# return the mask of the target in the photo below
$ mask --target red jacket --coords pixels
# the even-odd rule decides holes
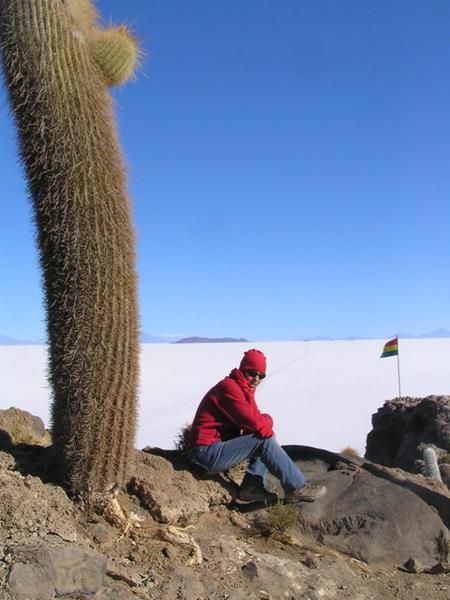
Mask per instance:
[[[213,387],[202,400],[197,410],[191,429],[189,440],[189,447],[200,445],[210,445],[217,442],[227,440],[238,436],[242,433],[258,433],[264,437],[271,437],[273,421],[269,414],[260,413],[255,401],[254,392],[250,388],[242,372],[238,369],[234,369],[228,376]]]

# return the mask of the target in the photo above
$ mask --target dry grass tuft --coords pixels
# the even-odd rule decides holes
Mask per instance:
[[[349,446],[347,446],[340,451],[340,454],[346,456],[351,457],[355,457],[360,458],[360,456],[358,452],[353,448]]]
[[[191,423],[185,423],[180,429],[175,438],[174,443],[175,449],[181,452],[187,451],[188,445],[189,437],[192,425]]]
[[[19,427],[12,427],[9,432],[8,432],[14,445],[22,444],[35,445],[39,444],[38,440],[31,434],[24,431]]]

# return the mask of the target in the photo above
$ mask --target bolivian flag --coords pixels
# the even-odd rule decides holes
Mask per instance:
[[[398,338],[396,337],[387,342],[384,346],[383,351],[380,357],[382,358],[385,357],[393,356],[398,355]]]

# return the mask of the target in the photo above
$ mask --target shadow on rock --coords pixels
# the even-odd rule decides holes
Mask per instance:
[[[38,477],[45,483],[51,483],[61,484],[54,467],[54,454],[52,446],[43,446],[23,443],[17,444],[13,444],[8,434],[5,436],[0,435],[0,450],[12,456],[15,462],[17,470],[24,476],[29,475]]]

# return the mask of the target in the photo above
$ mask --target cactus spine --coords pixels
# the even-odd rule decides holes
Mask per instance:
[[[437,457],[435,450],[431,447],[426,447],[423,452],[423,456],[425,468],[425,475],[428,477],[433,478],[441,482],[442,480],[438,464]]]
[[[0,0],[0,31],[4,72],[12,110],[16,120],[20,147],[33,206],[45,295],[49,349],[49,378],[53,392],[52,429],[56,460],[72,492],[79,494],[102,492],[113,484],[123,484],[131,465],[136,423],[136,393],[138,373],[138,331],[134,239],[124,167],[105,78],[92,55],[92,39],[102,36],[95,28],[97,13],[89,0]]]

